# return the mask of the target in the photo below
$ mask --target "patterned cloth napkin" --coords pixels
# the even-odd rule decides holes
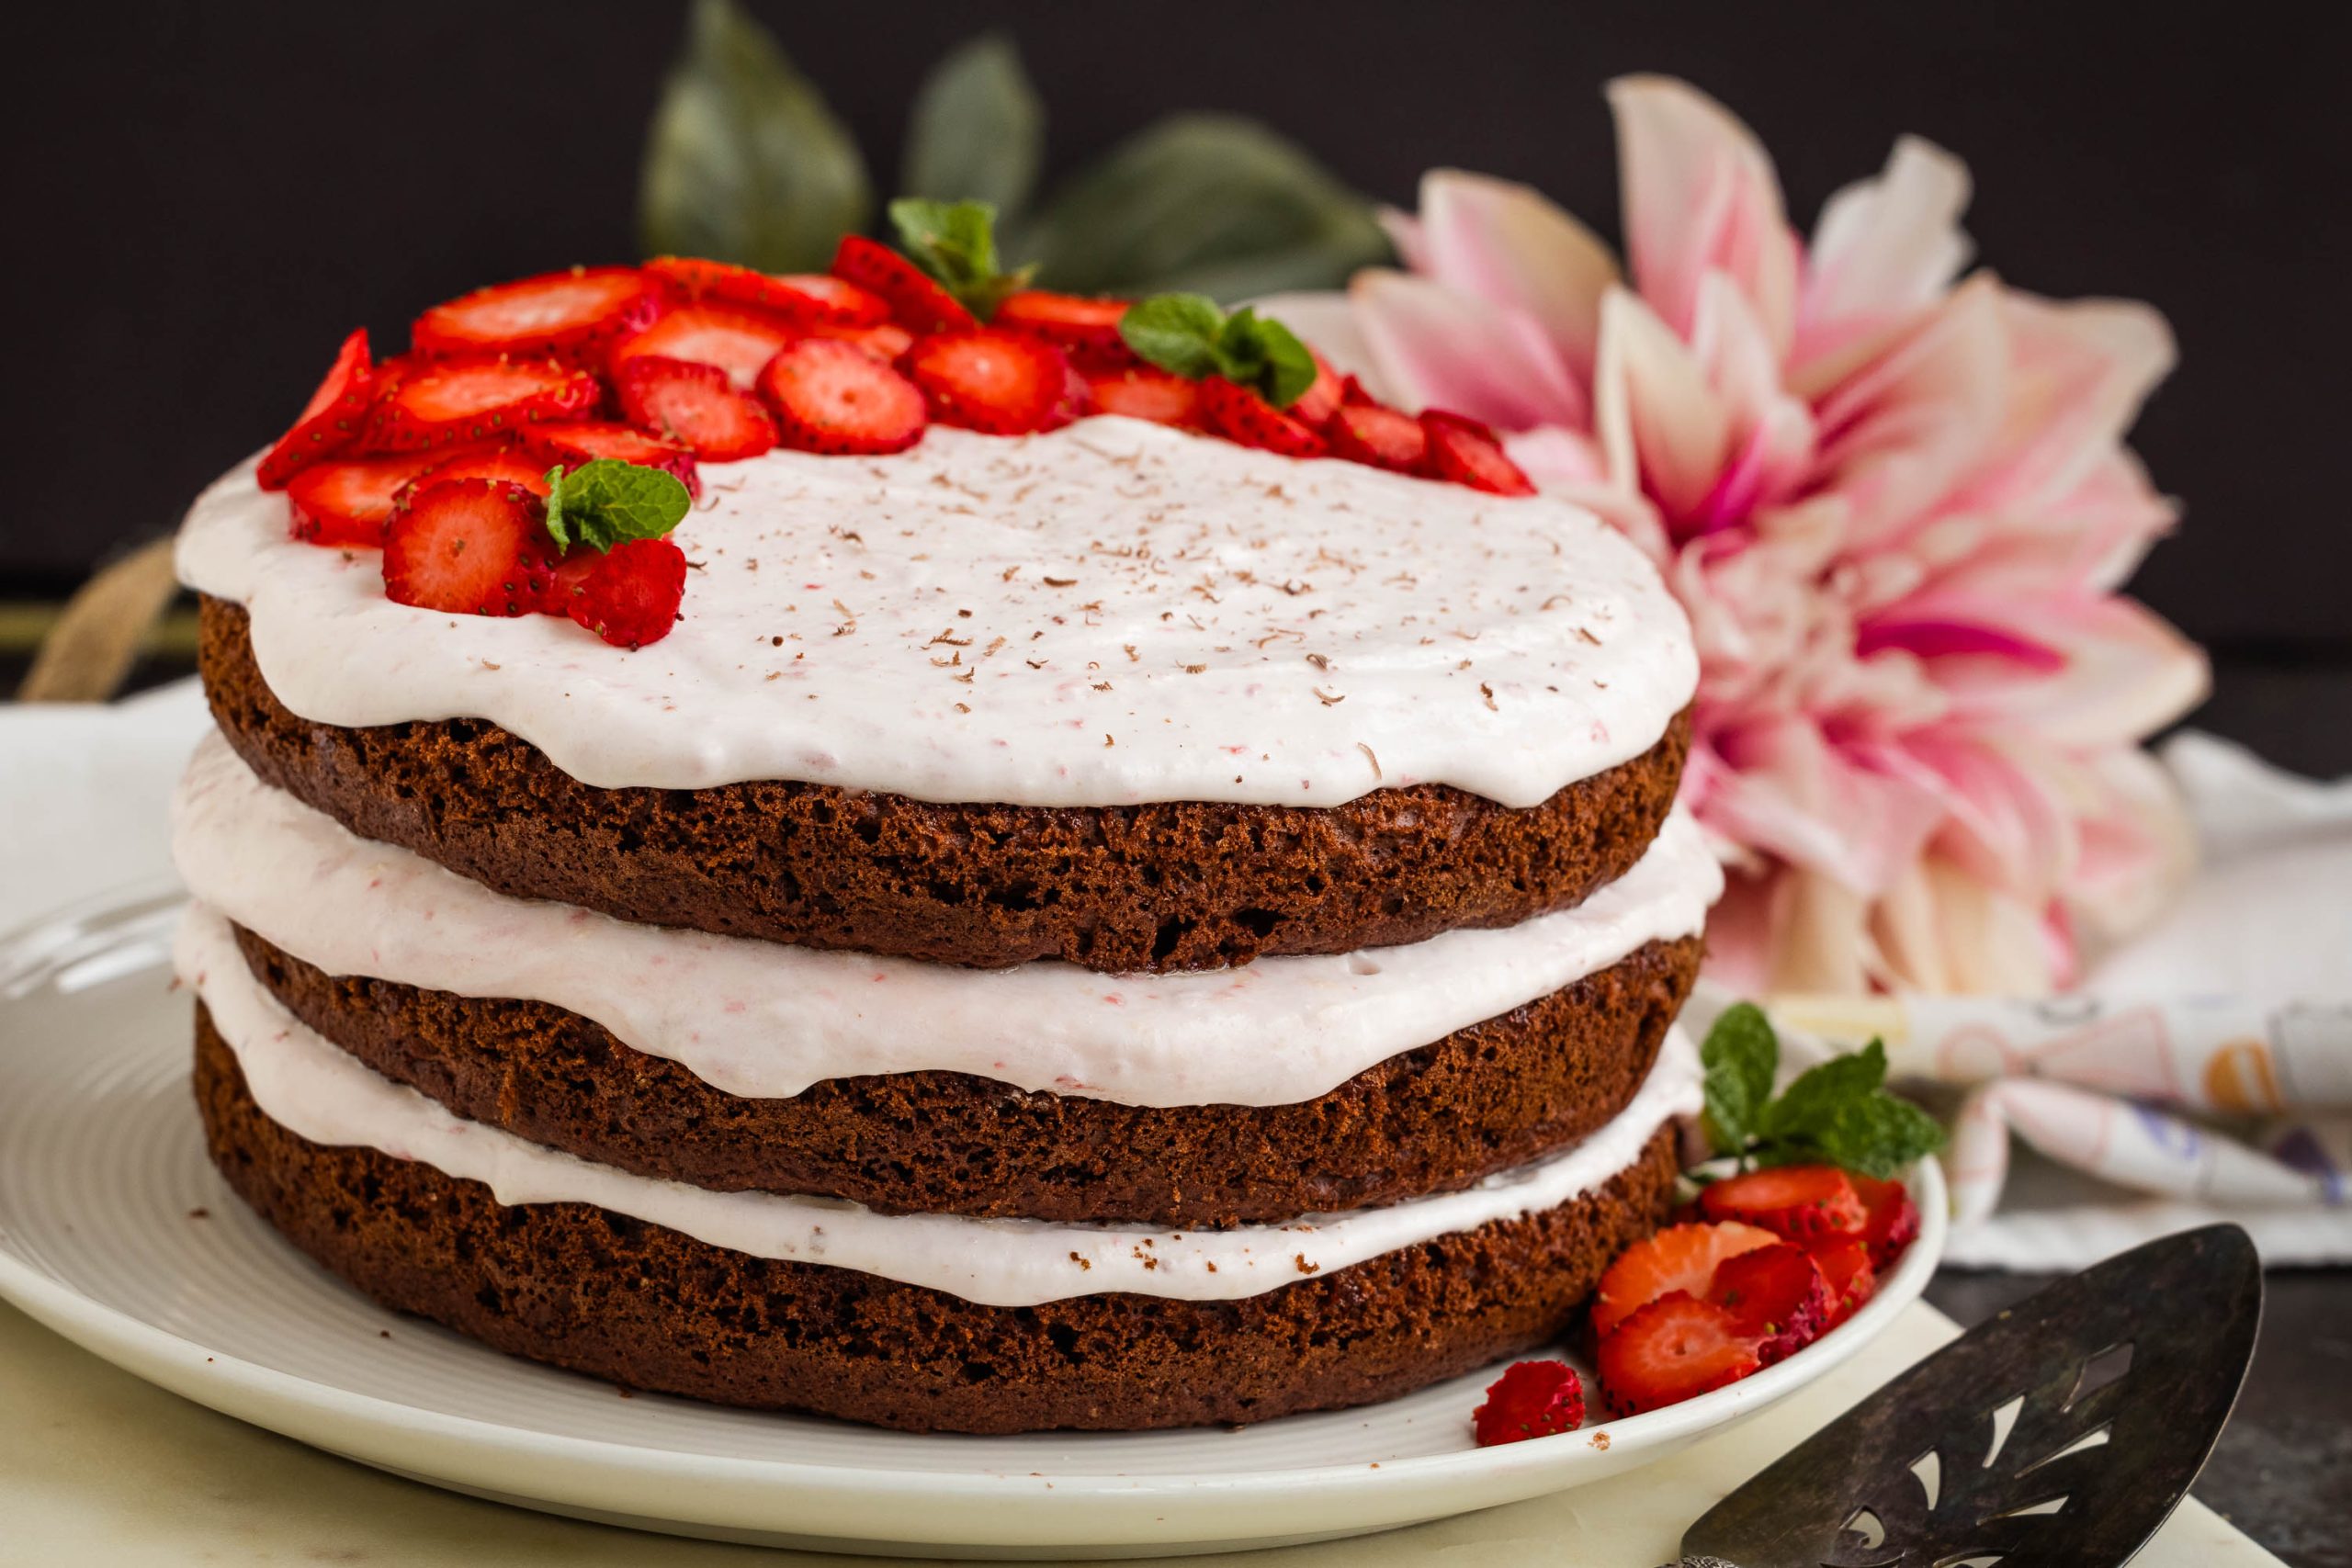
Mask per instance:
[[[2040,1001],[1973,997],[1891,999],[1775,998],[1775,1021],[1842,1044],[1883,1036],[1894,1075],[1928,1086],[1952,1121],[1946,1163],[1956,1210],[1949,1261],[2023,1269],[2073,1269],[2158,1234],[2221,1218],[2245,1224],[2269,1264],[2352,1260],[2352,779],[2324,785],[2278,772],[2232,743],[2188,732],[2162,751],[2197,820],[2204,863],[2185,897],[2156,927],[2102,963],[2075,992]]]

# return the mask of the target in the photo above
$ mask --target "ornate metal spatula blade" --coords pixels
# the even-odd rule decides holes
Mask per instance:
[[[2242,1228],[2221,1224],[2159,1239],[2059,1282],[1982,1325],[1899,1376],[1728,1496],[1684,1535],[1685,1563],[1758,1568],[2107,1568],[2125,1562],[2169,1516],[2199,1472],[2235,1401],[2253,1352],[2263,1294],[2258,1257]]]

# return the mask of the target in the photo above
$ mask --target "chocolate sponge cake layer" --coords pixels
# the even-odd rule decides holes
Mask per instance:
[[[577,783],[523,739],[484,720],[455,720],[345,729],[302,720],[280,705],[255,666],[241,606],[205,599],[199,659],[213,713],[227,739],[256,773],[363,836],[407,847],[506,895],[557,900],[639,922],[991,968],[1051,956],[1108,973],[1216,967],[1272,954],[1331,953],[1414,942],[1453,928],[1504,926],[1574,904],[1631,868],[1659,829],[1674,796],[1688,739],[1687,711],[1646,753],[1519,810],[1438,784],[1381,789],[1332,808],[1184,802],[1085,808],[936,803],[798,782],[749,782],[693,790],[597,789]]]
[[[1293,1105],[1148,1107],[1031,1091],[965,1074],[940,1071],[828,1079],[788,1100],[741,1099],[717,1089],[677,1063],[628,1047],[594,1021],[540,1001],[472,998],[369,978],[330,976],[240,928],[236,939],[257,979],[299,1019],[381,1076],[413,1087],[460,1116],[605,1165],[718,1190],[757,1190],[843,1197],[875,1209],[1142,1224],[1183,1228],[1285,1221],[1302,1213],[1355,1208],[1459,1188],[1566,1147],[1609,1122],[1634,1096],[1690,986],[1701,956],[1698,939],[1652,943],[1578,983],[1374,1066],[1319,1098]]]
[[[1655,1227],[1671,1201],[1677,1168],[1673,1129],[1661,1129],[1634,1163],[1604,1186],[1557,1208],[1447,1235],[1238,1301],[1195,1303],[1119,1292],[1005,1309],[826,1265],[762,1260],[583,1203],[501,1207],[484,1186],[366,1148],[314,1145],[270,1120],[251,1099],[234,1057],[198,1009],[195,1086],[213,1162],[247,1202],[306,1253],[383,1304],[424,1315],[498,1349],[637,1387],[737,1405],[806,1411],[908,1430],[998,1433],[1061,1427],[1123,1429],[1245,1422],[1389,1398],[1550,1339],[1566,1326],[1615,1253]]]

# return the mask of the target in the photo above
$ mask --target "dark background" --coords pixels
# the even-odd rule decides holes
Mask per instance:
[[[857,134],[880,188],[891,183],[908,95],[944,50],[994,23],[1013,34],[1048,106],[1048,180],[1168,110],[1224,107],[1266,118],[1372,197],[1408,205],[1422,168],[1446,163],[1531,181],[1606,233],[1616,231],[1615,153],[1600,85],[1632,69],[1679,73],[1724,98],[1771,148],[1801,230],[1836,186],[1877,170],[1897,133],[1918,132],[1967,158],[1979,187],[1966,221],[1984,263],[2034,291],[2144,298],[2170,316],[2183,359],[2134,436],[2159,484],[2187,501],[2187,525],[2143,570],[2137,591],[2216,655],[2217,697],[2197,719],[2308,773],[2352,772],[2352,526],[2343,436],[2352,414],[2352,153],[2341,83],[2352,34],[2341,7],[1493,4],[786,4],[750,0]],[[167,6],[125,2],[14,15],[0,128],[11,162],[4,417],[14,469],[0,517],[0,599],[60,598],[111,551],[167,531],[203,482],[281,429],[353,323],[396,345],[419,309],[485,281],[632,254],[638,150],[684,11],[670,5]],[[2253,1384],[2200,1493],[2297,1562],[2352,1562],[2342,1523],[2346,1274],[2278,1275]],[[2027,1280],[1946,1275],[1935,1297],[1965,1321],[2007,1304]]]

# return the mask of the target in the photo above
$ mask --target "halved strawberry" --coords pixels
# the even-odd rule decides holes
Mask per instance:
[[[419,489],[392,517],[386,530],[382,565],[387,596],[399,603],[441,611],[497,616],[521,615],[538,608],[551,582],[556,550],[544,527],[544,512],[538,498],[521,487],[482,478],[431,482]]]
[[[548,361],[514,361],[503,359],[424,361],[411,359],[389,363],[384,368],[390,387],[378,397],[368,422],[363,446],[369,451],[398,451],[446,446],[511,436],[537,422],[577,419],[596,406],[604,393],[594,376]]]
[[[824,337],[809,337],[779,353],[759,375],[760,390],[776,417],[781,445],[796,449],[826,454],[878,454],[900,451],[920,440],[928,423],[922,392],[904,376],[854,344]]]
[[[1430,477],[1488,492],[1512,497],[1536,494],[1535,486],[1507,455],[1490,429],[1480,423],[1439,410],[1427,410],[1419,416],[1427,439],[1427,466]]]
[[[776,445],[775,423],[757,400],[736,389],[728,373],[717,366],[642,355],[621,365],[616,378],[622,411],[632,423],[689,448],[699,460],[729,461],[758,456]]]
[[[1009,434],[1051,430],[1070,423],[1079,413],[1083,383],[1075,383],[1069,361],[1059,348],[1038,338],[1000,328],[973,328],[919,338],[901,361],[907,378],[922,389],[933,421],[989,434]]]
[[[1797,1246],[1784,1243],[1739,1254],[1720,1263],[1706,1298],[1731,1310],[1741,1329],[1756,1341],[1759,1360],[1769,1366],[1816,1338],[1826,1325],[1831,1304],[1827,1284],[1812,1258]]]
[[[1289,406],[1287,412],[1299,420],[1319,430],[1340,411],[1344,400],[1344,383],[1338,372],[1321,355],[1311,349],[1317,369],[1317,380]]]
[[[820,325],[811,329],[812,335],[846,343],[857,347],[886,365],[894,365],[916,341],[915,334],[894,321],[886,321],[865,326]]]
[[[1590,1306],[1590,1323],[1595,1335],[1605,1337],[1623,1317],[1673,1290],[1705,1297],[1724,1259],[1780,1243],[1781,1237],[1748,1224],[1679,1224],[1662,1230],[1623,1250],[1603,1274]]]
[[[856,285],[885,299],[896,321],[919,334],[953,331],[977,326],[976,318],[958,299],[908,259],[873,240],[854,234],[842,238],[830,270],[834,276]]]
[[[801,335],[800,330],[778,318],[728,304],[701,304],[675,307],[645,326],[624,336],[614,346],[606,363],[609,374],[618,382],[630,361],[646,355],[718,366],[739,389],[750,389],[761,367],[779,350]]]
[[[1866,1215],[1860,1200],[1844,1171],[1826,1166],[1784,1166],[1743,1173],[1710,1184],[1701,1192],[1701,1210],[1713,1219],[1737,1221],[1767,1229],[1787,1239],[1803,1242],[1834,1232],[1860,1235]]]
[[[259,462],[256,477],[261,489],[284,490],[297,472],[348,447],[359,434],[375,391],[376,375],[365,328],[356,330],[344,340],[326,376],[309,399],[296,421]]]
[[[1136,357],[1122,338],[1118,326],[1132,302],[1125,299],[1091,298],[1040,290],[1023,290],[1011,294],[1001,302],[991,319],[991,325],[1027,333],[1057,344],[1080,367],[1113,368],[1137,363]]]
[[[341,459],[317,464],[297,473],[288,487],[291,537],[327,547],[380,547],[385,526],[402,491],[419,477],[431,471],[444,459],[445,453],[413,453],[370,458]]]
[[[1333,456],[1400,472],[1416,473],[1422,471],[1428,438],[1420,423],[1409,415],[1377,405],[1343,403],[1323,427]]]
[[[1669,1405],[1724,1386],[1754,1373],[1763,1364],[1752,1338],[1743,1331],[1731,1310],[1678,1289],[1641,1307],[1600,1342],[1596,1353],[1596,1371],[1610,1409],[1621,1416],[1631,1416]]]
[[[1144,366],[1114,371],[1100,371],[1085,376],[1088,404],[1097,412],[1123,415],[1176,426],[1195,427],[1201,423],[1203,400],[1200,383],[1152,367]]]
[[[1481,1448],[1576,1430],[1583,1422],[1585,1412],[1581,1381],[1575,1370],[1556,1359],[1518,1361],[1487,1389],[1485,1401],[1474,1411],[1473,1425],[1476,1442]]]
[[[1869,1250],[1874,1270],[1887,1269],[1917,1235],[1921,1225],[1918,1211],[1903,1181],[1879,1180],[1856,1173],[1847,1175],[1865,1210],[1861,1238]]]
[[[674,626],[683,598],[687,565],[682,551],[669,538],[628,540],[591,560],[583,574],[568,574],[562,609],[573,621],[612,645],[635,649],[665,637]]]
[[[1822,1274],[1829,1292],[1830,1307],[1826,1327],[1833,1327],[1846,1320],[1875,1293],[1877,1278],[1869,1258],[1867,1244],[1857,1238],[1832,1236],[1806,1248]]]
[[[715,299],[747,305],[771,313],[794,325],[812,328],[821,323],[860,327],[887,321],[890,307],[881,297],[847,281],[824,275],[771,274],[730,264],[695,258],[662,257],[647,262],[642,269],[687,299]]]
[[[544,468],[559,465],[569,470],[595,459],[611,459],[663,469],[680,479],[694,498],[701,494],[695,454],[684,446],[620,423],[583,422],[537,425],[526,434],[524,447]]]
[[[604,345],[643,315],[651,303],[652,286],[635,267],[578,267],[481,288],[425,310],[412,327],[412,351],[421,355],[554,355],[571,362],[586,362],[600,355]]]
[[[1209,377],[1201,383],[1204,412],[1209,424],[1235,443],[1300,458],[1324,456],[1328,449],[1323,436],[1310,424],[1272,405],[1254,390],[1238,385],[1220,377]]]
[[[428,472],[411,481],[395,499],[396,508],[428,485],[458,479],[480,479],[515,484],[544,499],[548,490],[545,475],[549,464],[537,462],[510,444],[489,444],[458,449],[443,457]]]

